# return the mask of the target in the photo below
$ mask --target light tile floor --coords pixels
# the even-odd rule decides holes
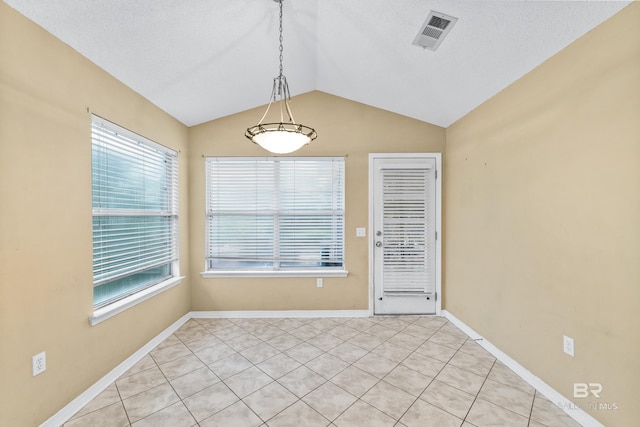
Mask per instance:
[[[483,426],[535,427],[578,426],[572,419],[443,317],[401,317],[295,319],[192,319],[158,346],[66,423],[65,427],[90,426],[250,427],[379,426],[462,427]]]

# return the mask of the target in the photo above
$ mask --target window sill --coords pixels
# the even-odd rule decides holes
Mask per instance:
[[[89,322],[91,326],[94,326],[101,322],[138,304],[151,298],[152,297],[181,283],[184,277],[183,276],[171,278],[127,297],[114,303],[94,311],[93,315],[89,317]]]
[[[235,271],[231,270],[227,271],[222,270],[218,271],[206,271],[201,273],[202,278],[231,278],[235,277],[242,278],[248,278],[293,277],[297,278],[306,277],[314,277],[318,278],[333,277],[348,277],[348,271],[344,270],[330,270],[298,270],[276,271]]]

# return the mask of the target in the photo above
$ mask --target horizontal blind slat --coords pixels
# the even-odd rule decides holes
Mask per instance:
[[[428,224],[427,194],[429,177],[427,169],[392,169],[383,171],[383,229],[384,241],[383,256],[384,292],[426,292],[430,290],[429,281],[429,260],[427,248],[428,242],[427,228]]]
[[[238,265],[251,260],[256,265],[263,261],[271,263],[274,268],[287,268],[283,264],[311,266],[330,262],[342,265],[343,259],[344,223],[344,158],[268,158],[264,159],[234,158],[206,158],[207,190],[207,259],[212,261],[221,260],[236,260]]]
[[[100,118],[92,116],[92,173],[93,237],[93,265],[94,287],[175,262],[177,258],[178,179],[177,174],[178,160],[176,152]]]

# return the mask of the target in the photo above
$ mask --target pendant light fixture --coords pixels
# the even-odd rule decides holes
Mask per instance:
[[[279,4],[279,75],[274,78],[270,101],[264,114],[257,124],[247,129],[245,136],[268,151],[277,154],[284,154],[293,152],[312,141],[318,136],[315,129],[295,122],[290,107],[290,94],[288,84],[283,72],[283,37],[282,32],[283,0],[273,0]],[[280,102],[280,122],[274,123],[263,123],[272,104]]]

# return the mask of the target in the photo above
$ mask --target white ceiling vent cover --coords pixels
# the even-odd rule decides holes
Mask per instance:
[[[418,46],[435,51],[439,46],[455,24],[459,19],[442,13],[436,12],[432,10],[429,13],[424,23],[420,29],[412,44]]]

